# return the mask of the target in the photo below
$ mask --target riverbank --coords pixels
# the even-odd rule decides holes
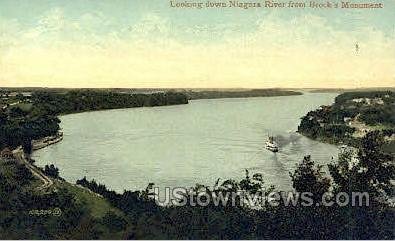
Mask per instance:
[[[87,192],[91,195],[93,195],[99,198],[103,199],[102,195],[98,194],[83,186],[67,182],[62,178],[54,179],[50,177],[43,173],[43,169],[34,165],[31,161],[29,157],[27,157],[21,146],[12,151],[14,157],[18,163],[24,165],[28,169],[29,169],[32,174],[42,182],[42,185],[36,187],[36,191],[42,192],[40,191],[48,192],[53,185],[58,181],[58,186],[66,186],[69,188],[74,188],[75,191],[79,193],[83,192]],[[58,131],[58,134],[54,136],[50,136],[37,140],[32,140],[32,148],[33,152],[58,143],[63,140],[63,133]],[[82,189],[79,192],[78,189]]]
[[[337,94],[314,94],[306,93],[306,95],[290,96],[268,98],[262,97],[252,98],[196,100],[188,104],[162,108],[141,108],[94,112],[88,112],[84,114],[61,116],[62,127],[68,136],[59,146],[38,151],[34,156],[40,167],[52,162],[62,170],[62,176],[67,180],[74,182],[84,176],[99,180],[118,192],[126,189],[143,190],[151,181],[163,187],[192,186],[197,182],[209,185],[215,182],[217,177],[228,178],[241,178],[246,168],[264,173],[266,180],[284,190],[291,189],[289,173],[302,157],[302,153],[311,153],[319,164],[326,165],[339,150],[334,146],[320,144],[302,137],[294,132],[302,115],[324,104],[332,103]],[[263,147],[268,135],[278,136],[281,153],[275,156]]]
[[[356,92],[344,93],[336,97],[335,103],[329,106],[323,106],[313,111],[308,112],[302,119],[298,128],[298,132],[312,139],[332,144],[343,145],[343,144],[355,147],[359,146],[361,141],[369,132],[376,131],[380,132],[383,136],[385,141],[383,148],[387,153],[395,153],[394,147],[395,137],[395,110],[393,106],[395,103],[395,92],[389,91],[375,91],[371,92]]]
[[[31,162],[29,157],[27,157],[21,145],[14,150],[12,151],[14,158],[15,156],[16,161],[25,166],[30,170],[33,175],[43,182],[43,184],[36,189],[39,191],[48,190],[53,184],[53,183],[52,179],[44,174],[41,169],[36,166]],[[62,132],[58,132],[58,134],[54,136],[50,136],[37,140],[33,140],[31,143],[33,153],[35,151],[46,147],[57,143],[63,140],[63,134]]]
[[[108,170],[110,179],[121,178],[115,181],[126,183],[128,178],[133,182],[137,182],[137,175],[127,175],[121,171],[128,168],[124,164],[131,163],[131,169],[150,178],[156,176],[144,173],[140,167],[155,167],[157,176],[163,176],[164,172],[157,167],[162,167],[166,170],[172,169],[171,178],[178,177],[185,183],[182,174],[191,177],[191,173],[177,169],[177,165],[167,162],[163,153],[150,158],[144,158],[140,166],[132,158],[140,155],[128,155],[120,149],[113,149],[113,153],[106,152],[100,153],[109,143],[118,137],[121,143],[127,143],[128,150],[135,154],[140,150],[146,153],[154,153],[162,146],[171,159],[178,157],[173,153],[180,153],[178,163],[186,164],[188,170],[204,163],[193,160],[181,154],[190,152],[197,146],[203,146],[200,157],[211,163],[215,161],[214,166],[192,173],[199,176],[212,170],[211,174],[217,181],[217,190],[206,189],[209,198],[211,194],[257,190],[265,190],[274,183],[265,179],[272,174],[277,181],[282,173],[289,174],[289,167],[300,161],[300,156],[294,156],[283,160],[281,155],[275,156],[270,152],[262,151],[267,157],[260,156],[259,160],[245,159],[246,153],[251,153],[252,149],[261,147],[263,134],[256,130],[276,130],[282,133],[290,127],[295,127],[300,115],[317,107],[309,105],[323,99],[311,94],[310,98],[284,98],[284,102],[275,98],[244,100],[241,104],[238,100],[198,101],[195,106],[165,108],[165,111],[147,108],[137,111],[119,111],[123,116],[115,116],[114,112],[92,113],[85,123],[79,119],[85,115],[68,116],[75,121],[64,128],[68,133],[61,147],[69,147],[68,152],[74,155],[73,160],[79,163],[89,161],[77,151],[86,146],[93,146],[95,150],[85,152],[90,156],[96,156],[92,170],[100,170],[100,182],[83,178],[78,183],[85,186],[86,190],[69,182],[51,178],[50,192],[35,192],[26,188],[24,193],[14,187],[22,186],[17,181],[24,180],[25,186],[36,187],[38,182],[24,174],[0,184],[1,190],[8,194],[1,197],[5,208],[1,237],[16,239],[30,238],[37,239],[208,239],[224,239],[307,238],[318,239],[329,238],[349,238],[350,229],[353,233],[359,232],[360,226],[355,224],[359,219],[361,210],[378,231],[372,229],[368,235],[362,234],[361,238],[390,233],[392,229],[391,214],[386,206],[374,209],[377,205],[368,206],[364,209],[358,207],[356,216],[348,216],[344,218],[343,211],[346,207],[315,205],[310,207],[297,203],[290,207],[286,205],[275,205],[271,208],[252,211],[243,206],[235,205],[222,206],[206,205],[201,207],[195,205],[160,207],[151,199],[147,198],[151,189],[141,189],[130,187],[125,190],[144,190],[116,192],[102,184],[111,185],[111,181],[104,179]],[[324,180],[320,170],[312,167],[305,172],[298,172],[303,183],[298,187],[307,187],[307,191],[314,193],[324,191],[319,184]],[[307,148],[313,146],[325,146],[324,144],[314,145],[306,138],[297,139],[289,138],[290,143],[284,141],[284,154],[302,150],[309,154],[314,152]],[[229,179],[220,171],[239,165],[238,171],[244,172],[244,167],[252,167],[243,179],[235,178]],[[30,210],[52,211],[59,210],[59,216],[32,216]],[[124,120],[125,127],[119,128],[122,135],[113,135],[111,127],[118,126],[115,120]],[[210,155],[208,146],[223,152],[227,156]],[[50,160],[56,160],[57,166],[63,159],[70,168],[74,164],[68,160],[51,156]],[[51,137],[37,142],[48,145],[58,139]],[[98,166],[104,162],[96,157],[110,157],[107,167]],[[230,157],[233,150],[242,152],[234,161]],[[124,131],[128,128],[134,134],[125,139]],[[260,176],[256,165],[269,172]],[[146,132],[154,128],[161,131],[161,135]],[[374,183],[362,176],[358,183]],[[124,162],[116,156],[117,152],[129,160]],[[277,225],[287,219],[287,224],[279,230]],[[83,145],[75,140],[82,140],[96,145]],[[196,126],[196,112],[203,120]],[[122,170],[114,172],[114,167],[121,163]],[[306,215],[316,218],[306,224]],[[175,143],[181,148],[169,152]],[[333,96],[327,97],[324,103],[331,103]],[[136,138],[140,142],[147,139],[141,146],[136,145]],[[190,137],[194,137],[180,142],[180,137]],[[339,191],[348,190],[354,186],[346,186]],[[149,160],[160,160],[157,166]],[[109,126],[103,125],[102,120],[108,120]],[[83,169],[69,168],[75,173]],[[204,186],[197,183],[196,187],[205,190]],[[376,177],[382,173],[376,172],[371,176]],[[344,179],[346,184],[355,179]],[[332,187],[339,187],[342,183],[338,182]],[[268,123],[265,127],[256,123]],[[312,179],[311,172],[318,176]],[[325,225],[316,227],[318,222]],[[201,127],[209,127],[204,132]],[[182,135],[179,130],[187,130]],[[95,143],[95,135],[100,141]],[[197,138],[200,133],[203,140]],[[219,224],[213,226],[206,223]],[[293,122],[289,123],[290,115]],[[147,118],[141,118],[145,113]],[[154,138],[158,143],[152,143]],[[348,227],[345,231],[340,228]],[[300,110],[300,106],[307,109]],[[226,178],[220,182],[219,178]],[[270,164],[274,166],[262,166]]]
[[[27,169],[29,169],[32,174],[39,179],[43,183],[42,185],[37,187],[36,190],[39,191],[45,191],[53,185],[53,183],[52,179],[45,175],[42,171],[42,170],[37,167],[30,162],[30,161],[26,156],[22,148],[23,147],[19,147],[14,150],[13,149],[13,154],[16,160],[20,164],[24,165]]]
[[[53,136],[44,137],[44,138],[37,140],[33,140],[32,143],[32,150],[34,151],[47,147],[47,146],[55,144],[63,140],[63,132],[61,132],[59,131],[57,135]]]
[[[189,100],[206,99],[212,99],[235,98],[241,98],[262,97],[288,96],[302,95],[304,93],[297,91],[282,89],[246,89],[224,90],[213,90],[185,90],[180,92],[188,96]]]
[[[157,106],[179,104],[187,104],[188,100],[183,92],[158,93],[152,93],[148,94],[138,93],[131,94],[125,93],[113,93],[104,91],[78,90],[74,90],[63,93],[54,93],[50,91],[41,91],[36,93],[32,93],[31,97],[32,107],[25,113],[29,119],[29,114],[33,112],[36,114],[37,112],[45,118],[50,117],[54,117],[66,114],[81,112],[87,112],[101,110],[105,110],[117,108],[122,108],[150,106]],[[275,89],[262,89],[260,90],[232,90],[222,91],[207,90],[199,91],[200,94],[204,93],[204,96],[208,98],[225,98],[248,97],[263,97],[276,96],[301,95],[302,93],[291,91]],[[63,140],[63,133],[58,132],[58,134],[44,137],[40,139],[31,141],[32,151],[36,151],[57,143]],[[28,163],[18,150],[17,155],[21,162]],[[48,132],[54,133],[57,124]],[[34,169],[30,169],[35,173],[40,172]],[[61,123],[54,118],[54,122]],[[10,109],[5,111],[9,112],[14,111]],[[110,106],[113,102],[118,104]],[[27,130],[23,132],[29,133]],[[40,178],[44,183],[44,179]]]

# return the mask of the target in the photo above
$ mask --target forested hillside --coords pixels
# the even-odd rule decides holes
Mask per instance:
[[[336,97],[334,105],[328,106],[323,106],[316,110],[308,113],[302,119],[298,129],[299,132],[311,138],[338,144],[342,143],[354,146],[358,146],[362,138],[369,132],[377,130],[381,132],[385,137],[386,143],[384,147],[389,151],[394,152],[391,147],[395,140],[395,92],[391,91],[375,91],[371,92],[351,92],[342,94]]]
[[[86,111],[90,111],[121,108],[146,107],[170,105],[183,104],[189,103],[186,95],[179,93],[173,93],[133,94],[124,94],[105,91],[78,90],[63,92],[43,91],[33,92],[31,96],[25,97],[21,94],[12,98],[8,97],[2,97],[1,101],[7,104],[0,109],[0,150],[5,147],[13,148],[20,145],[27,144],[32,140],[54,135],[58,132],[60,121],[57,116],[61,114],[67,114]]]

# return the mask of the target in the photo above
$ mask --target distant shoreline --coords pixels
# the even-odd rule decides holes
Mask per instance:
[[[180,92],[188,96],[189,100],[204,99],[212,99],[235,98],[239,98],[262,97],[286,96],[303,95],[303,92],[287,90],[280,89],[253,89],[249,90],[231,90],[233,91],[214,90],[189,91]]]
[[[335,98],[335,102],[329,106],[323,106],[306,114],[302,119],[298,129],[299,133],[311,139],[326,143],[337,145],[346,145],[354,147],[359,147],[363,138],[370,132],[377,131],[381,133],[385,140],[383,147],[389,153],[394,153],[395,141],[395,127],[393,118],[394,114],[393,104],[395,95],[393,91],[355,91],[341,94]]]
[[[375,90],[395,90],[395,86],[365,87],[344,88],[338,87],[339,88],[333,87],[308,87],[304,88],[304,87],[299,88],[295,87],[288,87],[258,88],[249,88],[245,87],[235,88],[215,88],[206,87],[198,88],[179,87],[159,88],[154,87],[134,88],[127,88],[121,87],[107,88],[83,87],[79,88],[67,87],[48,87],[28,86],[24,87],[8,86],[0,86],[0,89],[11,91],[60,91],[58,92],[73,90],[91,90],[102,91],[125,92],[138,93],[147,92],[170,91],[180,92],[185,91],[220,91],[229,92],[240,91],[263,90],[273,90],[296,91],[337,91],[342,90],[340,91]]]

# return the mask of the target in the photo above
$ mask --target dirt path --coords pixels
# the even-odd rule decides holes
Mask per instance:
[[[27,159],[23,151],[22,147],[19,147],[13,151],[14,156],[20,163],[25,165],[32,173],[35,176],[43,182],[43,183],[41,186],[37,187],[37,190],[45,190],[52,186],[53,185],[53,181],[48,177],[44,174],[43,175],[42,171],[30,163]]]
[[[43,184],[36,189],[38,190],[46,190],[53,185],[53,183],[52,179],[45,175],[42,171],[42,170],[30,163],[23,150],[21,146],[20,146],[12,152],[17,161],[26,166],[32,173],[35,176],[43,182]],[[32,147],[33,151],[36,150],[40,149],[59,142],[64,139],[63,138],[63,134],[64,133],[60,132],[55,136],[51,136],[43,138],[39,140],[32,141]]]

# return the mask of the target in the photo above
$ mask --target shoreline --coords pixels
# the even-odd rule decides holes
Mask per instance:
[[[45,190],[52,186],[54,183],[51,178],[44,174],[41,168],[30,162],[29,158],[25,155],[23,148],[20,146],[18,147],[12,151],[13,155],[17,162],[26,166],[31,172],[31,173],[44,183],[40,186],[36,188],[39,191]],[[59,131],[57,135],[53,136],[49,136],[38,140],[33,140],[32,143],[32,153],[37,150],[42,149],[49,146],[57,143],[63,140],[63,133]]]
[[[63,132],[59,131],[57,135],[53,136],[44,137],[44,138],[37,140],[32,140],[32,151],[34,151],[42,149],[46,147],[57,143],[63,140]]]
[[[12,151],[15,158],[19,163],[25,165],[27,169],[29,169],[31,173],[44,183],[41,186],[37,187],[37,190],[40,191],[47,189],[53,185],[53,181],[49,177],[44,174],[40,168],[31,163],[30,163],[23,150],[21,146],[19,146],[19,147]]]
[[[183,105],[187,105],[190,103],[188,102],[189,103],[172,104],[166,105],[148,106],[127,107],[113,108],[108,108],[93,110],[86,110],[78,111],[67,113],[62,113],[55,115],[58,117],[69,115],[86,113],[95,112],[107,111],[116,110],[130,109],[145,108],[154,108],[161,107],[174,106]]]
[[[298,92],[295,94],[281,94],[277,95],[255,96],[238,96],[230,97],[232,96],[226,97],[215,97],[209,98],[211,97],[201,98],[190,98],[188,99],[188,103],[172,104],[165,105],[149,106],[126,107],[114,108],[101,109],[93,110],[86,110],[78,111],[67,113],[61,113],[57,115],[58,117],[76,114],[88,113],[93,112],[109,111],[114,110],[134,109],[139,108],[156,108],[172,106],[177,106],[188,105],[190,100],[191,101],[209,100],[226,99],[251,99],[260,98],[281,97],[286,97],[301,96],[306,94],[306,92]]]
[[[57,143],[58,143],[63,140],[63,132],[59,131],[58,134],[52,136],[48,136],[37,140],[33,140],[32,143],[32,154],[36,151]],[[213,98],[199,99],[194,99],[189,101],[211,100],[224,99],[245,99],[254,98],[252,99],[271,97],[283,97],[302,96],[307,94],[305,93],[300,93],[302,94],[294,95],[287,95],[265,96],[258,96],[236,97]],[[160,107],[171,106],[169,105],[166,105],[162,106],[147,106],[137,107],[119,108],[109,109],[93,110],[76,112],[58,115],[58,116],[62,116],[76,114],[80,114],[86,112],[106,111],[126,109],[139,108],[150,107],[148,108],[156,107]],[[35,166],[44,177],[45,175],[41,169],[43,168],[38,166],[34,164],[31,165]],[[28,159],[25,157],[23,158],[27,159],[23,162],[27,163],[30,163]],[[322,142],[323,141],[311,139],[318,142]],[[305,135],[296,131],[298,133],[306,137]],[[68,182],[72,185],[76,185],[74,183]],[[325,143],[334,145],[334,143]],[[45,176],[48,178],[50,177]]]

